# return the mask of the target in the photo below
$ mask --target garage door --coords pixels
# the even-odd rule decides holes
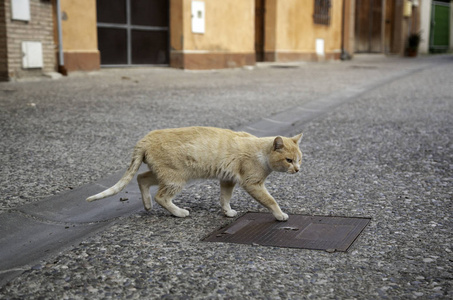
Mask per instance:
[[[167,65],[169,61],[169,0],[97,0],[97,18],[98,46],[100,53],[102,66],[158,65]]]

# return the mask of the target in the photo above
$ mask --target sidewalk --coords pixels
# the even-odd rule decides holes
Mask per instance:
[[[410,61],[403,59],[366,59],[334,64],[305,64],[295,67],[261,66],[253,70],[227,70],[211,72],[186,72],[169,69],[103,70],[98,73],[43,83],[30,82],[0,85],[4,147],[2,157],[5,167],[1,174],[4,181],[1,218],[39,203],[39,198],[87,184],[125,168],[129,160],[128,153],[137,140],[150,129],[191,125],[208,125],[237,129],[250,127],[267,132],[274,129],[267,120],[281,121],[287,115],[297,117],[283,133],[292,134],[303,128],[306,136],[302,148],[306,157],[301,176],[272,175],[267,186],[284,210],[291,213],[371,216],[373,220],[348,254],[332,254],[302,250],[200,243],[203,236],[229,221],[219,214],[217,183],[208,182],[189,187],[177,200],[192,209],[189,219],[174,219],[157,206],[151,213],[144,213],[132,197],[126,205],[137,205],[130,215],[115,219],[106,231],[95,234],[62,252],[53,254],[44,261],[22,267],[26,272],[2,288],[0,298],[38,296],[64,298],[104,297],[161,298],[281,298],[338,297],[361,298],[393,296],[421,297],[425,296],[446,297],[451,290],[451,193],[448,188],[451,178],[451,148],[451,89],[445,78],[451,78],[452,57],[436,57]],[[234,194],[233,206],[240,211],[258,211],[262,209],[239,189]],[[118,205],[117,200],[106,199],[98,205]],[[306,117],[293,108],[306,108]],[[78,218],[67,209],[67,218]],[[323,102],[325,111],[316,113]],[[24,212],[36,216],[34,209]],[[103,213],[113,211],[108,206]]]

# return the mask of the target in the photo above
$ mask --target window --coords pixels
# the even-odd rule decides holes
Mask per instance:
[[[315,24],[328,25],[326,26],[330,25],[330,16],[331,0],[315,0],[314,9],[314,16],[313,14],[314,22]]]

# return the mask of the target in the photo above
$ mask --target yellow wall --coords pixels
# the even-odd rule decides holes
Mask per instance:
[[[205,34],[192,33],[191,22],[191,0],[172,0],[170,8],[171,22],[171,46],[173,50],[196,51],[221,52],[243,53],[246,52],[254,52],[254,0],[204,0],[205,4]],[[177,20],[182,17],[182,20]]]
[[[63,50],[82,50],[84,51],[89,50],[93,51],[97,50],[97,38],[96,15],[96,0],[61,0],[61,10],[65,17],[62,21],[63,39]]]
[[[316,24],[313,22],[314,4],[314,0],[267,0],[266,5],[269,4],[270,8],[275,5],[275,12],[276,39],[274,45],[266,43],[266,51],[270,51],[285,52],[285,51],[307,53],[314,53],[316,49],[316,39],[324,39],[326,53],[333,52],[340,52],[341,48],[341,33],[342,11],[342,0],[332,0],[331,14],[331,21],[329,26]]]
[[[171,50],[175,50],[178,51],[182,50],[184,37],[183,32],[183,19],[184,13],[183,8],[184,4],[184,0],[170,0],[170,8],[169,6],[170,12],[170,46]]]
[[[97,43],[97,35],[96,0],[60,0],[62,17],[61,24],[62,28],[64,60],[64,65],[63,69],[67,71],[86,70],[95,70],[100,68],[100,56]],[[56,19],[56,15],[54,15],[55,21],[55,40],[58,44]],[[55,7],[56,7],[56,0],[52,0]]]
[[[191,26],[191,10],[192,0],[170,0],[170,65],[185,68],[204,68],[235,67],[254,64],[255,56],[255,0],[202,0],[205,4],[205,34],[193,33]],[[303,59],[305,54],[312,55],[316,52],[316,39],[325,39],[325,54],[340,53],[341,43],[342,0],[332,0],[331,17],[330,26],[313,24],[314,0],[265,0],[266,13],[265,18],[265,52],[270,53],[269,60],[277,60],[281,59],[292,60]],[[63,36],[63,47],[68,70],[87,69],[99,68],[100,59],[97,42],[96,0],[61,0],[62,12],[65,17],[62,22]],[[286,53],[285,57],[278,53]]]

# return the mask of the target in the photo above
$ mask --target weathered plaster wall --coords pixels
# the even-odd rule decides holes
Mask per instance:
[[[63,46],[65,65],[66,71],[87,70],[94,70],[100,68],[100,55],[98,49],[97,41],[96,0],[61,0],[62,24],[63,42]],[[57,33],[57,28],[55,24],[55,37]],[[56,25],[56,17],[54,13],[55,23]]]
[[[194,69],[202,69],[232,67],[237,67],[249,64],[254,64],[254,0],[204,0],[205,6],[205,33],[192,33],[191,10],[192,0],[171,0],[170,7],[171,65],[175,67],[180,67]]]

